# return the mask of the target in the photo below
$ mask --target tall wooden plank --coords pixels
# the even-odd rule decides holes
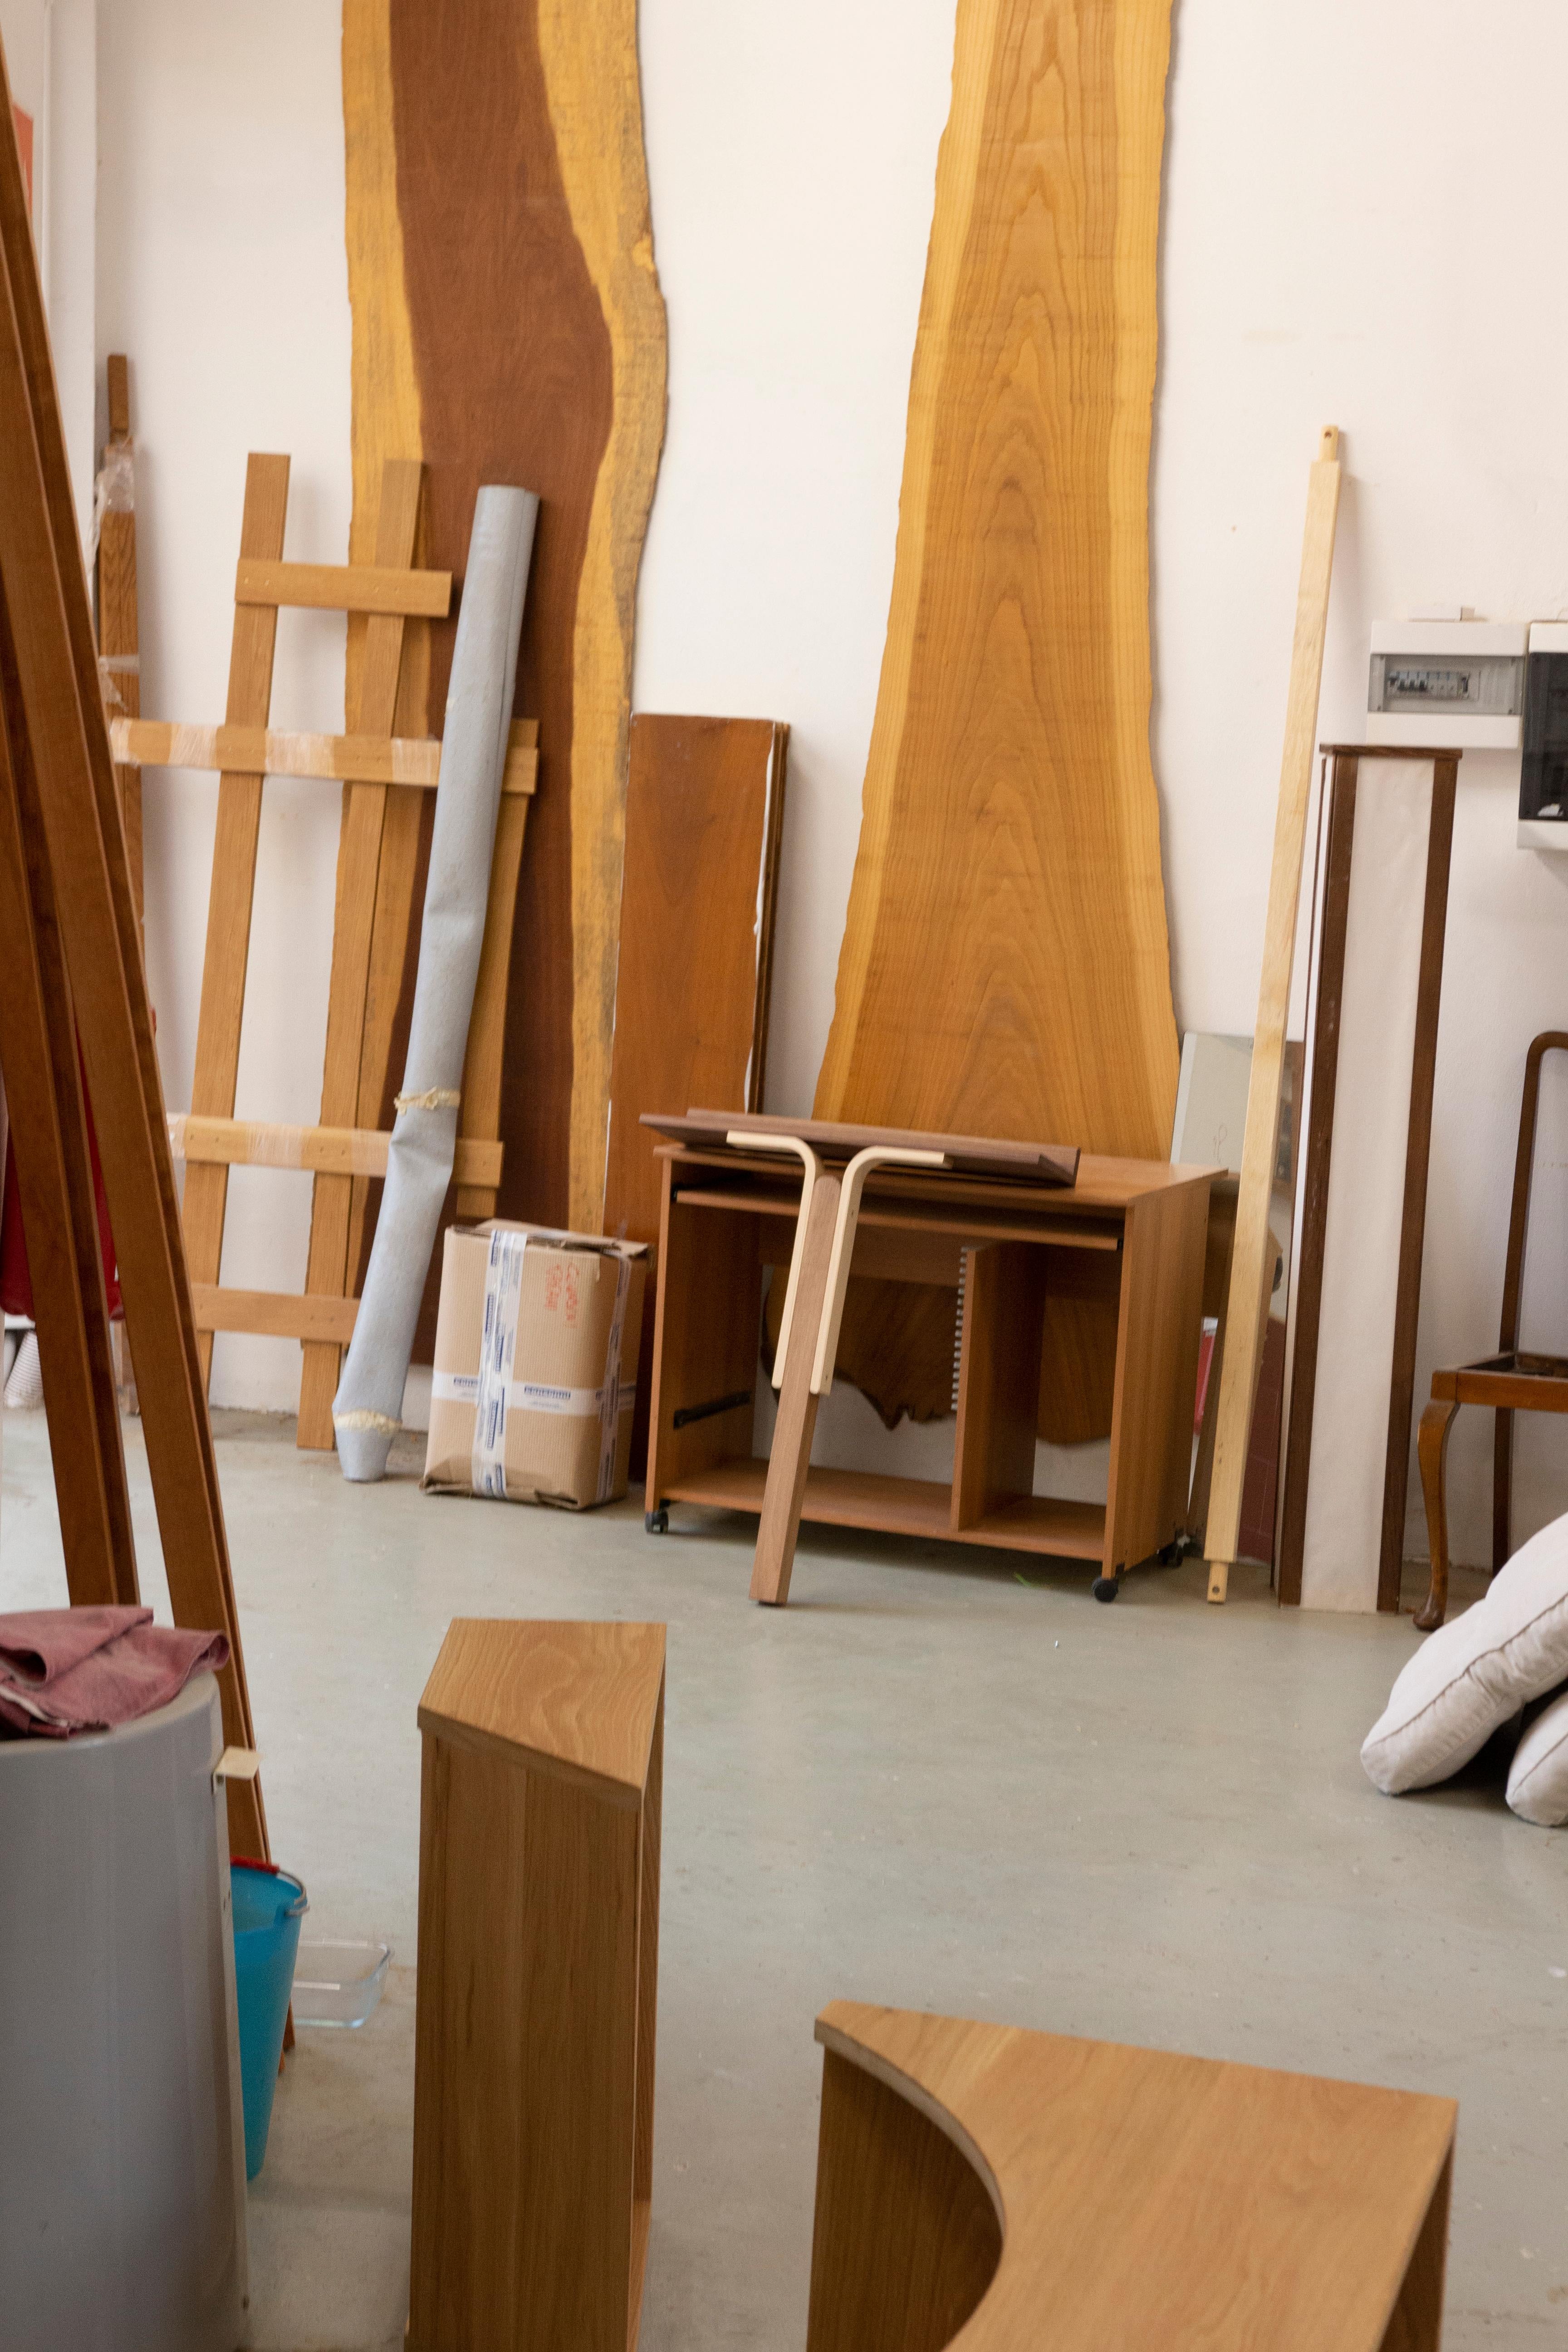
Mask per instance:
[[[7,616],[0,604],[0,1054],[26,1246],[68,1593],[73,1606],[135,1602],[139,1594],[93,1185],[69,990]]]
[[[345,787],[340,842],[321,1103],[321,1125],[353,1126],[357,1120],[383,826],[389,787],[360,783]],[[357,703],[344,713],[349,732],[391,736],[396,714],[405,623],[400,615],[376,614],[368,619],[357,678]],[[347,1286],[353,1179],[319,1173],[315,1179],[306,1283],[306,1295],[342,1297]],[[384,468],[375,564],[404,568],[412,561],[417,525],[423,469],[416,459],[388,459]],[[297,1441],[302,1449],[331,1450],[331,1401],[338,1383],[341,1350],[330,1342],[306,1341],[303,1349]]]
[[[1286,730],[1226,1313],[1226,1345],[1217,1399],[1213,1472],[1205,1544],[1210,1564],[1208,1599],[1223,1603],[1237,1547],[1249,1435],[1276,1246],[1268,1227],[1299,903],[1341,478],[1337,428],[1326,427],[1310,476],[1287,708]]]
[[[1147,489],[1157,330],[1155,270],[1171,0],[960,0],[950,117],[939,155],[933,226],[914,356],[891,604],[832,1027],[815,1099],[820,1117],[1076,1143],[1096,1152],[1154,1158],[1167,1150],[1178,1069],[1154,780],[1150,761]],[[855,1286],[847,1311],[839,1363],[889,1418],[943,1412],[951,1378],[951,1323],[932,1296],[892,1316],[887,1289]],[[1040,1431],[1061,1443],[1106,1433],[1111,1382],[1110,1323],[1058,1304],[1049,1314]]]
[[[0,140],[0,584],[8,612],[80,1044],[97,1119],[105,1186],[141,1385],[147,1446],[170,1593],[176,1622],[227,1633],[231,1659],[219,1677],[226,1738],[234,1745],[255,1745],[217,1483],[201,1381],[162,1095],[98,676],[89,608],[35,254],[16,148]],[[228,1782],[229,1832],[237,1851],[267,1853],[259,1781]],[[11,96],[0,61],[0,115]]]
[[[504,1209],[597,1231],[602,1211],[628,751],[630,663],[637,568],[664,429],[665,329],[653,258],[642,136],[634,0],[474,0],[460,12],[430,10],[409,0],[345,0],[343,73],[357,541],[365,536],[382,457],[422,455],[429,465],[428,561],[461,570],[477,489],[483,480],[520,482],[543,498],[518,668],[518,708],[539,720],[544,768],[515,915],[530,950],[510,970]],[[425,728],[442,708],[451,657],[452,625],[431,624]]]
[[[261,803],[262,775],[225,772],[220,780],[192,1092],[192,1112],[226,1118],[234,1115]],[[226,708],[227,724],[265,729],[269,717],[277,615],[274,608],[236,605]],[[184,1243],[192,1283],[216,1284],[220,1276],[228,1173],[225,1166],[191,1167],[187,1171],[183,1207]],[[282,555],[289,465],[288,457],[250,454],[247,463],[241,534],[241,554],[275,559]],[[203,1388],[211,1377],[212,1336],[204,1332],[197,1339]]]
[[[1156,797],[1149,753],[1147,479],[1156,341],[1155,268],[1170,0],[961,0],[951,114],[940,153],[931,249],[915,352],[892,599],[831,1033],[816,1094],[819,1117],[1076,1142],[1100,1152],[1155,1158],[1167,1149],[1177,1071]]]
[[[639,714],[633,719],[603,1229],[658,1247],[661,1186],[655,1136],[638,1125],[643,1113],[704,1108],[742,1110],[761,1108],[766,1035],[765,993],[771,976],[786,730],[770,721]],[[644,1326],[631,1459],[635,1476],[645,1465],[656,1283],[645,1290]]]

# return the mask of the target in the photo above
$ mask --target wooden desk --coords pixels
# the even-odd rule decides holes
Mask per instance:
[[[409,2351],[629,2352],[637,2339],[650,2207],[666,1629],[659,1625],[458,1620],[450,1627],[418,1709],[423,1751]]]
[[[1096,1597],[1113,1600],[1121,1570],[1170,1545],[1186,1524],[1210,1184],[1220,1170],[1081,1156],[1071,1187],[949,1171],[875,1171],[868,1180],[854,1240],[853,1273],[963,1291],[957,1345],[955,1469],[952,1484],[816,1468],[805,1474],[797,1508],[805,1519],[1096,1561]],[[751,1454],[763,1268],[788,1266],[799,1208],[802,1177],[778,1158],[679,1143],[660,1150],[664,1168],[647,1503],[649,1529],[662,1532],[670,1503],[688,1502],[762,1513],[770,1465]],[[1104,1506],[1034,1496],[1035,1437],[1047,1294],[1116,1302],[1118,1335],[1108,1503]],[[756,1597],[787,1599],[791,1531],[781,1571],[759,1545]],[[787,1364],[780,1431],[792,1403]]]
[[[995,2026],[835,2001],[816,2021],[825,2053],[807,2352],[906,2352],[962,2343],[964,2352],[1436,2352],[1439,2347],[1456,2105],[1446,2099]]]

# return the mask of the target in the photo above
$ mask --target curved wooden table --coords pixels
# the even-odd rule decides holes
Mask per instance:
[[[1456,2105],[1446,2099],[990,2025],[835,2001],[816,2020],[825,2058],[807,2352],[1147,2352],[1147,2347],[1257,2347],[1264,2352],[1436,2352],[1439,2337]]]

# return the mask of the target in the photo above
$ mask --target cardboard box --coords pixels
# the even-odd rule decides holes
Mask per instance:
[[[580,1508],[621,1498],[626,1489],[647,1249],[645,1245],[493,1219],[475,1228],[452,1227],[446,1234],[435,1352],[425,1487]]]

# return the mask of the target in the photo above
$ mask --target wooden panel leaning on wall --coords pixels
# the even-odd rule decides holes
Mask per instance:
[[[39,1292],[39,1339],[47,1380],[66,1390],[50,1402],[51,1434],[71,1602],[135,1600],[137,1589],[77,1062],[77,1044],[92,1098],[124,1305],[142,1381],[144,1433],[170,1598],[176,1623],[227,1634],[232,1656],[219,1677],[226,1742],[255,1745],[213,1448],[202,1389],[158,1070],[40,287],[16,141],[0,136],[0,708],[5,744],[0,782],[0,1034]],[[227,1780],[229,1836],[237,1852],[268,1852],[258,1781]],[[9,89],[0,62],[0,119],[10,121]]]
[[[1061,1140],[1100,1153],[1154,1159],[1168,1150],[1178,1065],[1150,728],[1147,493],[1156,337],[1156,254],[1171,0],[959,0],[952,111],[940,151],[932,233],[914,359],[891,605],[832,1026],[815,1101],[820,1118]],[[888,1416],[946,1411],[951,1395],[954,1302],[932,1292],[924,1309],[865,1293],[846,1313],[840,1363]],[[1055,1300],[1047,1332],[1041,1433],[1067,1443],[1109,1430],[1114,1318]]]
[[[530,952],[515,961],[508,1005],[509,1058],[528,1078],[509,1089],[503,1110],[504,1212],[597,1232],[603,1202],[628,745],[635,587],[665,424],[665,314],[654,268],[637,69],[636,0],[472,0],[458,13],[407,0],[344,0],[343,63],[349,278],[353,320],[353,555],[369,556],[384,457],[422,456],[430,469],[424,562],[459,566],[480,480],[526,481],[543,499],[518,675],[518,707],[538,719],[545,767],[516,915]],[[425,734],[445,703],[452,625],[430,623],[412,654],[396,731]],[[420,842],[414,811],[406,836],[384,845],[384,889],[412,895]],[[381,1125],[388,1106],[361,1102],[361,1124]],[[412,964],[397,982],[406,1005]]]
[[[641,1115],[700,1105],[757,1112],[763,1101],[788,729],[779,722],[640,714],[633,719],[603,1230],[645,1243],[658,1251],[662,1180],[652,1136],[639,1125]],[[634,1479],[645,1471],[657,1285],[647,1282],[631,1461]]]

